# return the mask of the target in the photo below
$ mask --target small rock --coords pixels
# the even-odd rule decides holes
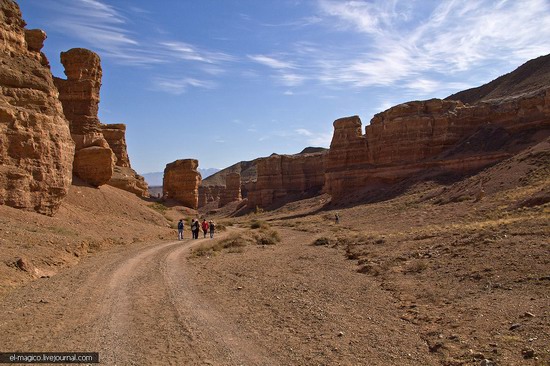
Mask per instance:
[[[522,324],[514,323],[516,324],[512,324],[509,329],[510,330],[514,330],[522,326],[520,325]]]
[[[491,360],[487,359],[483,359],[482,361],[481,359],[480,366],[493,366],[495,365]]]
[[[344,332],[340,331],[338,334],[338,337],[343,337],[344,336]]]
[[[528,318],[532,318],[536,316],[533,313],[529,312],[525,312],[523,316],[524,317]]]
[[[30,272],[31,268],[31,263],[25,258],[18,258],[16,261],[16,266],[21,270],[26,272]]]
[[[428,347],[430,352],[433,353],[437,352],[439,349],[443,347],[443,343],[441,342],[437,342],[432,344],[428,343]]]
[[[238,286],[237,289],[237,290],[241,290],[244,288],[242,286]]]
[[[535,357],[535,353],[534,349],[530,348],[524,348],[522,351],[523,358],[525,359],[529,359]]]

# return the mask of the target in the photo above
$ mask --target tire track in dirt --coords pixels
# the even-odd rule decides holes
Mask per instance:
[[[49,279],[37,280],[0,300],[0,342],[3,351],[40,352],[64,352],[68,351],[99,352],[101,363],[111,365],[137,365],[152,364],[175,365],[272,365],[266,351],[239,332],[238,327],[226,321],[216,307],[201,300],[200,292],[190,279],[186,257],[192,246],[205,242],[185,240],[116,250],[98,254],[85,260],[79,265]]]

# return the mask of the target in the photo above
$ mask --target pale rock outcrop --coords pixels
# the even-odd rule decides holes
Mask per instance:
[[[226,175],[226,184],[225,188],[222,192],[219,203],[219,207],[223,207],[229,203],[236,201],[240,201],[242,199],[241,192],[241,178],[240,174],[236,173],[230,173]]]
[[[20,10],[14,1],[4,0],[0,2],[0,87],[0,203],[17,208],[36,211],[43,214],[54,215],[67,193],[72,180],[72,166],[74,154],[74,144],[70,136],[69,125],[64,115],[47,61],[41,50],[46,34],[39,30],[25,30]]]
[[[104,137],[98,117],[99,95],[101,84],[102,72],[99,56],[90,50],[79,48],[74,48],[66,52],[61,52],[61,62],[64,66],[67,79],[53,78],[59,92],[59,98],[63,105],[63,111],[70,124],[71,135],[76,145],[76,150],[73,173],[85,181],[93,185],[98,186],[105,184],[111,179],[116,158]]]
[[[249,208],[262,207],[266,207],[288,195],[298,195],[318,192],[322,189],[325,179],[324,158],[326,154],[325,152],[310,154],[282,155],[274,154],[268,158],[257,159],[257,179],[254,183],[247,185],[247,192],[248,201],[247,205]]]
[[[198,207],[199,187],[202,179],[200,174],[198,171],[198,160],[194,159],[183,159],[181,160],[177,160],[166,165],[164,172],[163,183],[163,196],[168,199],[173,199],[180,202],[185,206],[190,208],[197,209]]]
[[[429,169],[462,174],[497,162],[511,155],[515,147],[508,142],[523,133],[529,134],[550,128],[550,88],[529,94],[494,102],[484,102],[473,105],[466,105],[459,101],[433,99],[425,101],[408,102],[391,108],[374,116],[365,130],[365,135],[361,133],[361,122],[357,116],[340,119],[334,122],[334,135],[326,161],[326,176],[325,191],[331,194],[336,201],[351,192],[383,184],[394,183]]]

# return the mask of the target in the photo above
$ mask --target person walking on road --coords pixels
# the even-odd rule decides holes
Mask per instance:
[[[214,236],[215,228],[215,224],[211,219],[209,222],[209,228],[210,238],[212,239]]]
[[[203,219],[202,225],[202,229],[204,234],[204,237],[205,239],[209,228],[209,225],[207,221],[205,220],[207,219]]]
[[[178,240],[183,240],[184,224],[183,219],[180,219],[178,223]]]

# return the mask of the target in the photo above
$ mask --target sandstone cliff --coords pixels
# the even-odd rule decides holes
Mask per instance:
[[[148,185],[143,177],[139,175],[136,171],[132,169],[127,151],[127,147],[125,135],[126,129],[126,125],[122,124],[102,124],[101,127],[103,135],[116,158],[116,162],[111,179],[106,183],[110,185],[133,193],[140,197],[149,197]]]
[[[459,101],[433,99],[425,101],[408,102],[391,108],[374,116],[362,135],[361,122],[357,116],[334,121],[334,135],[326,162],[326,181],[325,190],[337,200],[355,192],[382,184],[393,183],[427,170],[434,170],[464,174],[497,162],[546,136],[550,127],[550,88],[530,94],[467,106]]]
[[[164,172],[163,185],[163,196],[168,199],[173,199],[181,202],[184,206],[196,209],[198,208],[199,187],[202,179],[200,174],[197,169],[198,167],[198,160],[194,159],[184,159],[182,160],[177,160],[166,165]]]
[[[39,30],[25,30],[20,10],[15,2],[4,0],[0,2],[0,55],[2,66],[0,70],[0,204],[51,215],[55,213],[69,189],[72,177],[71,173],[74,153],[74,144],[71,138],[68,123],[64,116],[61,104],[57,98],[57,93],[47,59],[41,51],[46,34]]]
[[[319,192],[323,187],[325,179],[324,160],[325,152],[310,154],[284,155],[273,154],[272,156],[257,160],[257,181],[253,183],[246,185],[248,192],[248,201],[247,205],[249,208],[262,207],[266,207],[282,199],[287,196],[294,195],[311,194]]]
[[[198,192],[199,196],[198,201],[198,207],[202,207],[211,202],[219,201],[220,197],[226,188],[225,186],[207,185],[202,185],[203,180],[199,188]]]
[[[236,173],[231,173],[226,176],[226,183],[225,188],[222,192],[219,202],[219,207],[223,207],[229,203],[236,201],[240,201],[242,199],[241,192],[241,178],[240,174]]]
[[[76,146],[73,169],[73,173],[85,181],[95,186],[106,184],[112,177],[115,164],[115,156],[104,137],[98,117],[99,95],[101,84],[102,72],[99,56],[92,51],[80,48],[74,48],[66,52],[61,52],[61,62],[64,66],[67,79],[53,78],[59,92],[59,98],[63,106],[64,114],[69,121],[71,134]]]

